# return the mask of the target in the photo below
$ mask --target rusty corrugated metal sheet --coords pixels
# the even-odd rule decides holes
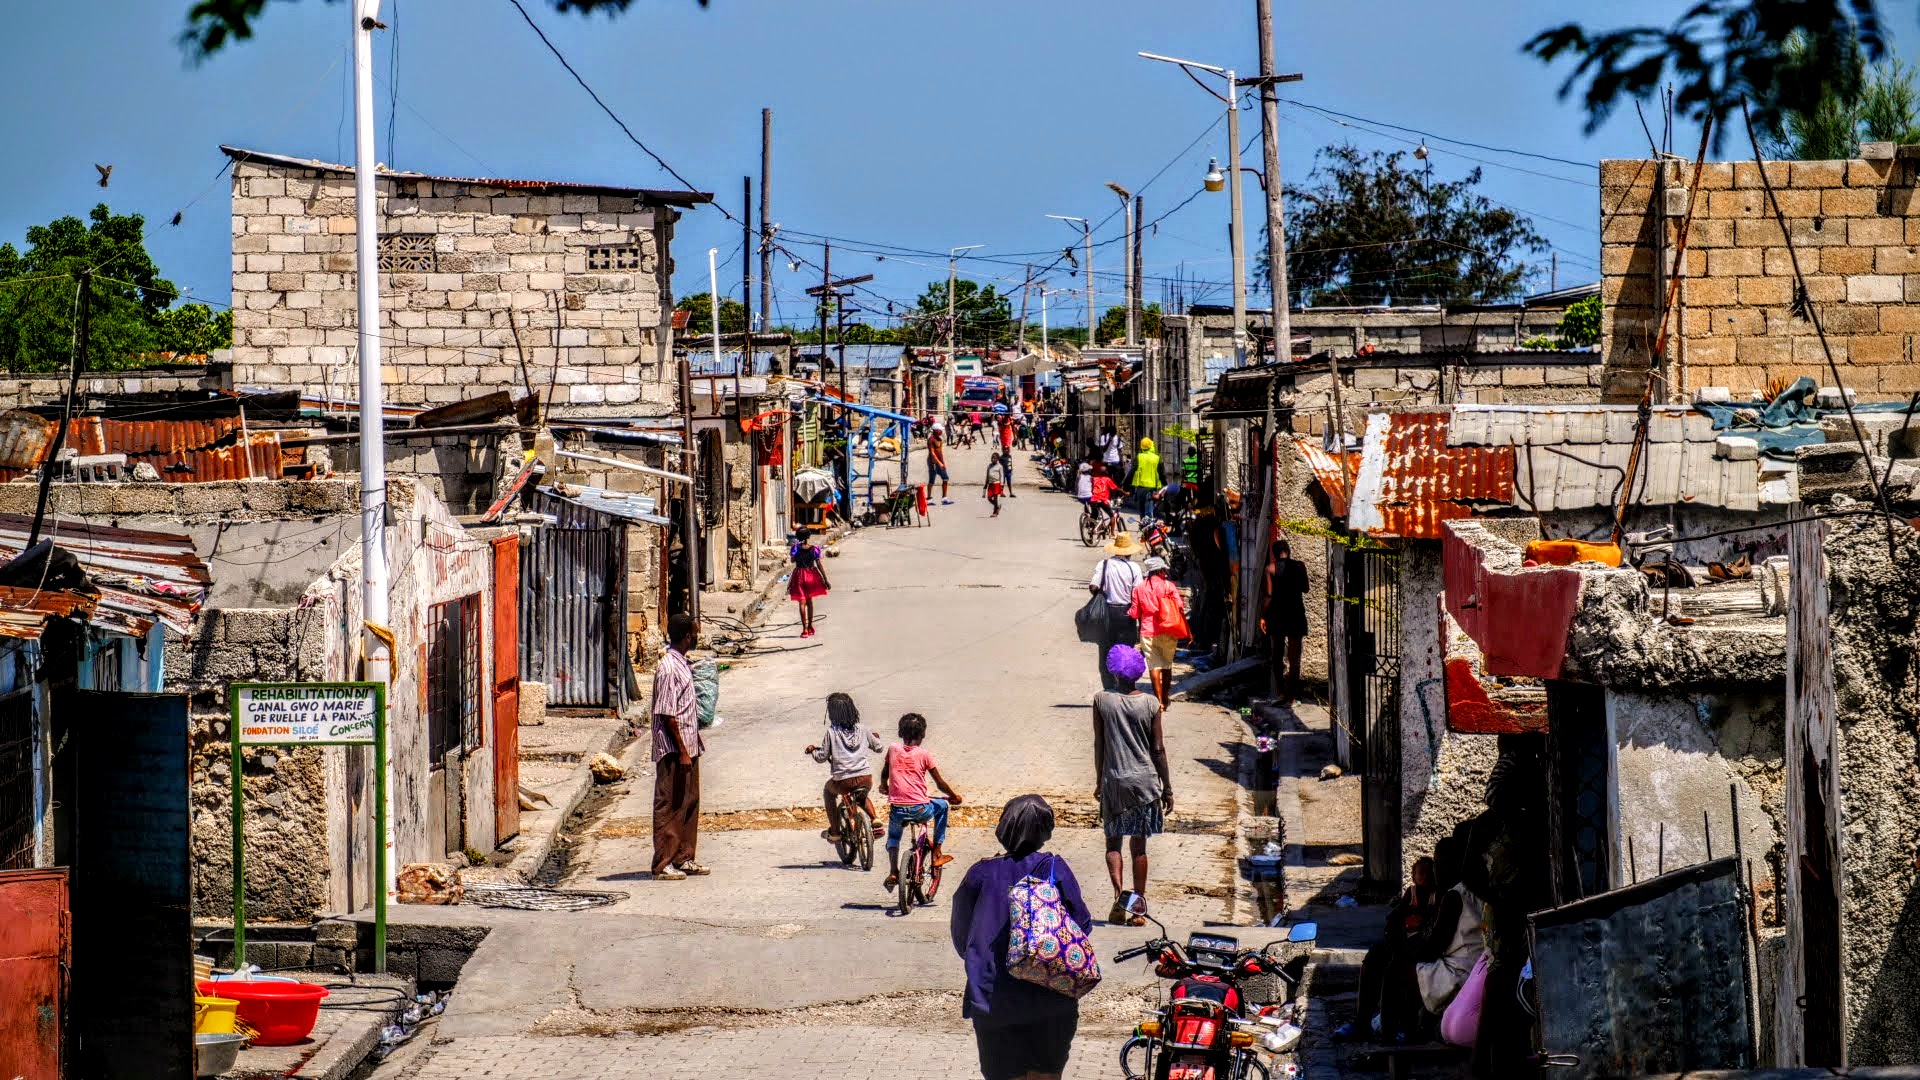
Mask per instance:
[[[93,598],[69,591],[50,591],[0,586],[0,637],[36,641],[53,619],[74,617],[87,618],[93,614],[97,603]]]
[[[1350,528],[1380,537],[1440,539],[1443,521],[1471,517],[1486,508],[1511,506],[1514,498],[1515,453],[1512,447],[1450,447],[1447,442],[1450,412],[1380,412],[1371,415],[1356,479],[1349,518]]]
[[[1346,461],[1344,467],[1339,457],[1322,447],[1318,438],[1296,435],[1294,442],[1316,477],[1328,498],[1333,517],[1344,518],[1349,514],[1348,478],[1359,471],[1361,457],[1360,453],[1350,452],[1344,454]]]
[[[68,869],[19,869],[0,872],[0,965],[0,1073],[10,1077],[56,1077],[68,1075],[61,1062],[69,1013],[67,1005],[72,936],[69,930]],[[13,705],[31,704],[15,697]],[[26,764],[21,771],[32,774],[32,766]]]
[[[210,572],[195,550],[191,539],[183,535],[111,528],[96,523],[50,518],[42,528],[42,536],[76,557],[94,585],[101,590],[98,624],[124,633],[145,634],[156,620],[184,634],[190,629],[192,617],[201,606],[211,583]],[[32,521],[30,516],[0,514],[0,561],[10,560],[26,549]]]
[[[209,482],[218,480],[279,479],[282,475],[280,437],[277,431],[247,431],[247,451],[243,455],[239,447],[243,425],[238,417],[198,420],[130,421],[82,415],[71,420],[64,444],[83,456],[119,453],[127,455],[129,466],[143,461],[151,465],[169,482]],[[58,423],[21,410],[0,412],[0,481],[13,479],[40,467]]]

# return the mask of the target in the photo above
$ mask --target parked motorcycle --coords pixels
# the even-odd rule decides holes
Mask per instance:
[[[1143,898],[1131,893],[1122,897],[1126,910],[1152,920],[1160,935],[1113,958],[1114,964],[1145,955],[1153,962],[1157,976],[1172,983],[1164,1003],[1139,1025],[1119,1053],[1126,1080],[1271,1080],[1267,1059],[1291,1049],[1301,1036],[1296,1004],[1279,999],[1291,996],[1299,978],[1274,948],[1289,942],[1311,942],[1318,931],[1312,923],[1297,924],[1287,937],[1256,950],[1242,950],[1237,939],[1215,934],[1192,933],[1184,948],[1169,938],[1167,928],[1145,911]]]
[[[1172,527],[1168,522],[1158,518],[1147,518],[1142,522],[1141,537],[1150,555],[1159,556],[1167,562],[1170,577],[1176,582],[1185,581],[1189,568],[1188,552],[1185,545],[1174,542]]]

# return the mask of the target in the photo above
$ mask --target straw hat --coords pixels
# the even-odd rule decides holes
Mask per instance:
[[[1134,538],[1132,534],[1123,532],[1119,534],[1106,546],[1105,551],[1110,555],[1124,556],[1131,557],[1141,552],[1143,548]]]

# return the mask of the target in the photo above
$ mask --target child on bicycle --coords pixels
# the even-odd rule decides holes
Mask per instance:
[[[1114,502],[1114,497],[1120,490],[1118,485],[1109,474],[1104,463],[1094,462],[1088,502],[1089,508],[1096,513],[1105,514],[1110,520],[1116,533],[1123,530],[1124,526]]]
[[[854,702],[847,693],[833,692],[826,700],[828,726],[821,743],[807,746],[805,752],[815,760],[830,765],[830,776],[822,792],[829,828],[821,835],[830,842],[837,842],[849,833],[853,823],[842,820],[840,802],[843,795],[856,792],[864,806],[876,837],[881,834],[882,828],[869,794],[873,784],[873,773],[866,753],[882,751],[883,743],[878,734],[862,723]]]
[[[882,768],[881,783],[887,788],[890,806],[886,845],[888,851],[890,872],[883,885],[890,892],[899,884],[899,848],[904,827],[910,823],[932,823],[934,866],[941,867],[954,860],[942,850],[947,829],[949,805],[960,806],[964,800],[942,777],[932,753],[923,746],[927,725],[926,717],[916,713],[902,715],[898,725],[899,742],[888,747]],[[930,776],[946,799],[929,797],[927,780]]]

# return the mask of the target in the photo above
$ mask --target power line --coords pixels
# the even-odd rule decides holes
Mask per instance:
[[[1557,163],[1566,164],[1585,169],[1598,169],[1595,163],[1577,161],[1535,152],[1495,146],[1435,135],[1426,130],[1358,116],[1288,98],[1281,98],[1281,102],[1347,120],[1356,121],[1420,135],[1423,139]]]
[[[666,160],[645,144],[584,79],[533,19],[519,0],[508,0],[548,49],[601,110],[616,124],[631,142],[689,191],[699,191],[698,187],[675,170]],[[710,204],[724,217],[738,224],[740,220],[718,201]]]

